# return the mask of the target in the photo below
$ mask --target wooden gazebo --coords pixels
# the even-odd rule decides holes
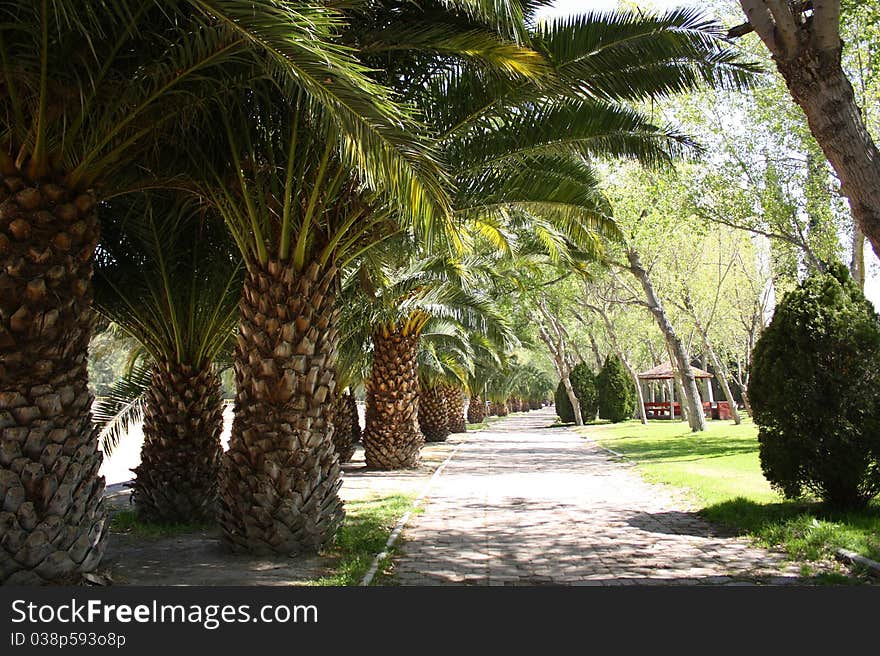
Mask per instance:
[[[670,362],[667,361],[639,374],[638,378],[642,387],[646,418],[666,418],[671,419],[681,415],[680,404],[675,401],[674,371]],[[715,406],[711,384],[709,380],[713,378],[713,374],[696,367],[690,366],[691,371],[696,379],[705,381],[709,401],[702,403],[707,416],[715,415],[710,411]],[[655,383],[660,383],[660,393],[661,399],[657,400],[655,394]],[[723,413],[724,409],[719,407],[719,411]],[[729,406],[726,411],[729,416]]]

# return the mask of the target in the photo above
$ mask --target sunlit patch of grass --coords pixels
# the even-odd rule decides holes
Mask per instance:
[[[683,488],[702,507],[701,514],[710,520],[725,525],[751,537],[761,544],[781,549],[793,559],[806,562],[832,559],[837,548],[849,549],[874,560],[880,559],[880,505],[876,502],[863,511],[835,512],[812,500],[798,501],[786,500],[771,488],[760,468],[756,427],[748,420],[737,426],[729,421],[711,421],[704,433],[692,433],[683,422],[657,421],[645,425],[632,421],[618,424],[579,429],[600,445],[636,462],[646,479]]]
[[[315,581],[314,585],[329,586],[349,586],[358,585],[368,570],[375,556],[383,551],[394,526],[405,513],[412,508],[414,497],[409,495],[396,494],[385,497],[379,497],[346,503],[346,517],[334,543],[323,554],[336,559],[331,573]]]

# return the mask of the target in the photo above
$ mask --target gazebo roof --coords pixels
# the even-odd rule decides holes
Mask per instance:
[[[674,378],[674,373],[670,362],[667,361],[658,365],[647,371],[638,374],[638,378],[644,380],[668,380]],[[712,378],[713,374],[692,366],[691,370],[695,378],[703,379]]]

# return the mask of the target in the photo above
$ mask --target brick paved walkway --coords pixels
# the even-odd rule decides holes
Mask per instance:
[[[403,534],[404,542],[394,564],[396,582],[405,585],[471,584],[488,585],[583,584],[587,585],[797,583],[797,567],[785,564],[779,555],[751,546],[742,538],[725,537],[687,509],[687,503],[667,487],[648,484],[630,467],[609,457],[608,453],[566,428],[546,429],[556,416],[550,408],[516,416],[492,425],[491,430],[471,434],[434,485],[423,514],[414,515]]]

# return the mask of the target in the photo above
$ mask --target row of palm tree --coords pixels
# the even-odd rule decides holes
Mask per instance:
[[[650,120],[639,103],[704,84],[744,83],[749,72],[720,39],[720,29],[689,10],[654,16],[620,13],[536,23],[540,0],[431,0],[417,4],[381,0],[335,3],[316,0],[1,0],[0,10],[0,412],[2,422],[0,582],[70,582],[99,566],[107,526],[97,429],[92,422],[86,365],[94,304],[142,345],[150,389],[143,402],[146,439],[134,497],[147,516],[199,515],[215,505],[226,543],[236,551],[288,553],[317,550],[332,539],[343,517],[339,458],[333,443],[342,295],[352,280],[372,302],[368,417],[364,437],[368,464],[381,467],[412,466],[418,459],[418,344],[446,300],[466,301],[460,317],[485,330],[493,325],[485,297],[464,286],[444,288],[437,251],[513,250],[521,234],[555,259],[599,248],[600,237],[614,237],[590,162],[595,156],[630,156],[652,164],[689,148],[688,138]],[[229,450],[219,455],[217,362],[231,356],[226,346],[234,322],[235,413]],[[381,250],[392,254],[382,269],[370,265]]]

